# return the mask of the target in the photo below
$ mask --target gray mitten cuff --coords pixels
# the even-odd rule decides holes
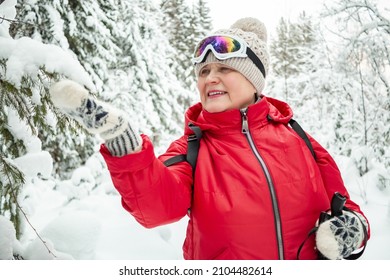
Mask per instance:
[[[50,89],[51,98],[55,106],[81,124],[85,129],[91,133],[100,135],[106,142],[106,146],[113,155],[117,156],[121,156],[141,150],[142,140],[136,129],[131,125],[124,112],[90,96],[87,90],[77,83],[69,80],[63,80],[53,85]]]
[[[121,134],[113,138],[106,139],[105,143],[107,148],[113,156],[122,156],[139,151],[141,150],[142,146],[141,147],[142,139],[139,134],[134,132],[132,127],[129,123],[127,127]],[[104,136],[103,134],[100,135],[104,138],[105,137],[109,138],[109,135]]]

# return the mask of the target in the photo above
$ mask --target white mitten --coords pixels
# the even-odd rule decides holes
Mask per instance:
[[[348,211],[343,211],[342,215],[333,217],[319,225],[316,235],[316,246],[320,253],[328,259],[335,260],[345,258],[351,255],[353,251],[361,247],[364,239],[364,231],[363,227],[368,227],[360,221],[366,221],[364,217],[358,213],[352,213]],[[359,214],[359,218],[355,216]]]
[[[106,146],[113,156],[121,156],[141,150],[141,146],[142,140],[140,136],[130,123],[124,112],[112,106],[89,95],[88,91],[83,86],[73,81],[67,80],[63,80],[54,84],[50,89],[50,93],[53,104],[57,107],[64,113],[68,115],[82,125],[85,129],[91,133],[100,135],[105,141]]]

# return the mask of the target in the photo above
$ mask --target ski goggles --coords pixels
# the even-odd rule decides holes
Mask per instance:
[[[196,47],[193,55],[192,62],[195,64],[201,63],[205,61],[210,50],[218,60],[225,60],[231,58],[244,58],[249,57],[252,61],[259,69],[265,78],[266,75],[264,66],[260,60],[256,55],[249,47],[245,41],[240,38],[229,35],[213,35],[205,38],[200,41]]]

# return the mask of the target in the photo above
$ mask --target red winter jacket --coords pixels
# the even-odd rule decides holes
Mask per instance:
[[[346,206],[355,211],[361,213],[359,206],[350,200],[339,171],[334,161],[325,149],[310,137],[317,157],[315,161],[304,141],[287,125],[292,115],[292,111],[286,103],[274,99],[263,97],[259,102],[248,107],[246,114],[238,109],[219,113],[209,113],[203,110],[201,104],[194,105],[186,112],[186,126],[185,135],[172,143],[166,152],[158,158],[155,157],[152,144],[148,137],[143,135],[143,151],[118,158],[111,156],[106,147],[102,144],[101,152],[106,162],[114,184],[121,195],[123,207],[132,214],[139,223],[149,228],[177,221],[188,214],[190,218],[183,250],[185,259],[296,259],[298,248],[315,224],[321,212],[330,208],[330,199],[336,191],[348,197]],[[167,167],[162,162],[178,154],[187,154],[187,137],[193,132],[188,128],[187,123],[193,123],[202,129],[203,135],[200,146],[194,182],[191,167],[186,161]],[[306,242],[300,254],[301,259],[317,259],[314,237]],[[246,126],[248,133],[242,133]]]

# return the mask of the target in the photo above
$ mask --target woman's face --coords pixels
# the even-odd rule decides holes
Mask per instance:
[[[200,70],[197,85],[200,94],[200,98],[203,108],[210,113],[222,112],[228,110],[245,108],[249,105],[255,103],[255,95],[256,89],[242,74],[224,64],[216,63],[213,63],[206,65]]]

